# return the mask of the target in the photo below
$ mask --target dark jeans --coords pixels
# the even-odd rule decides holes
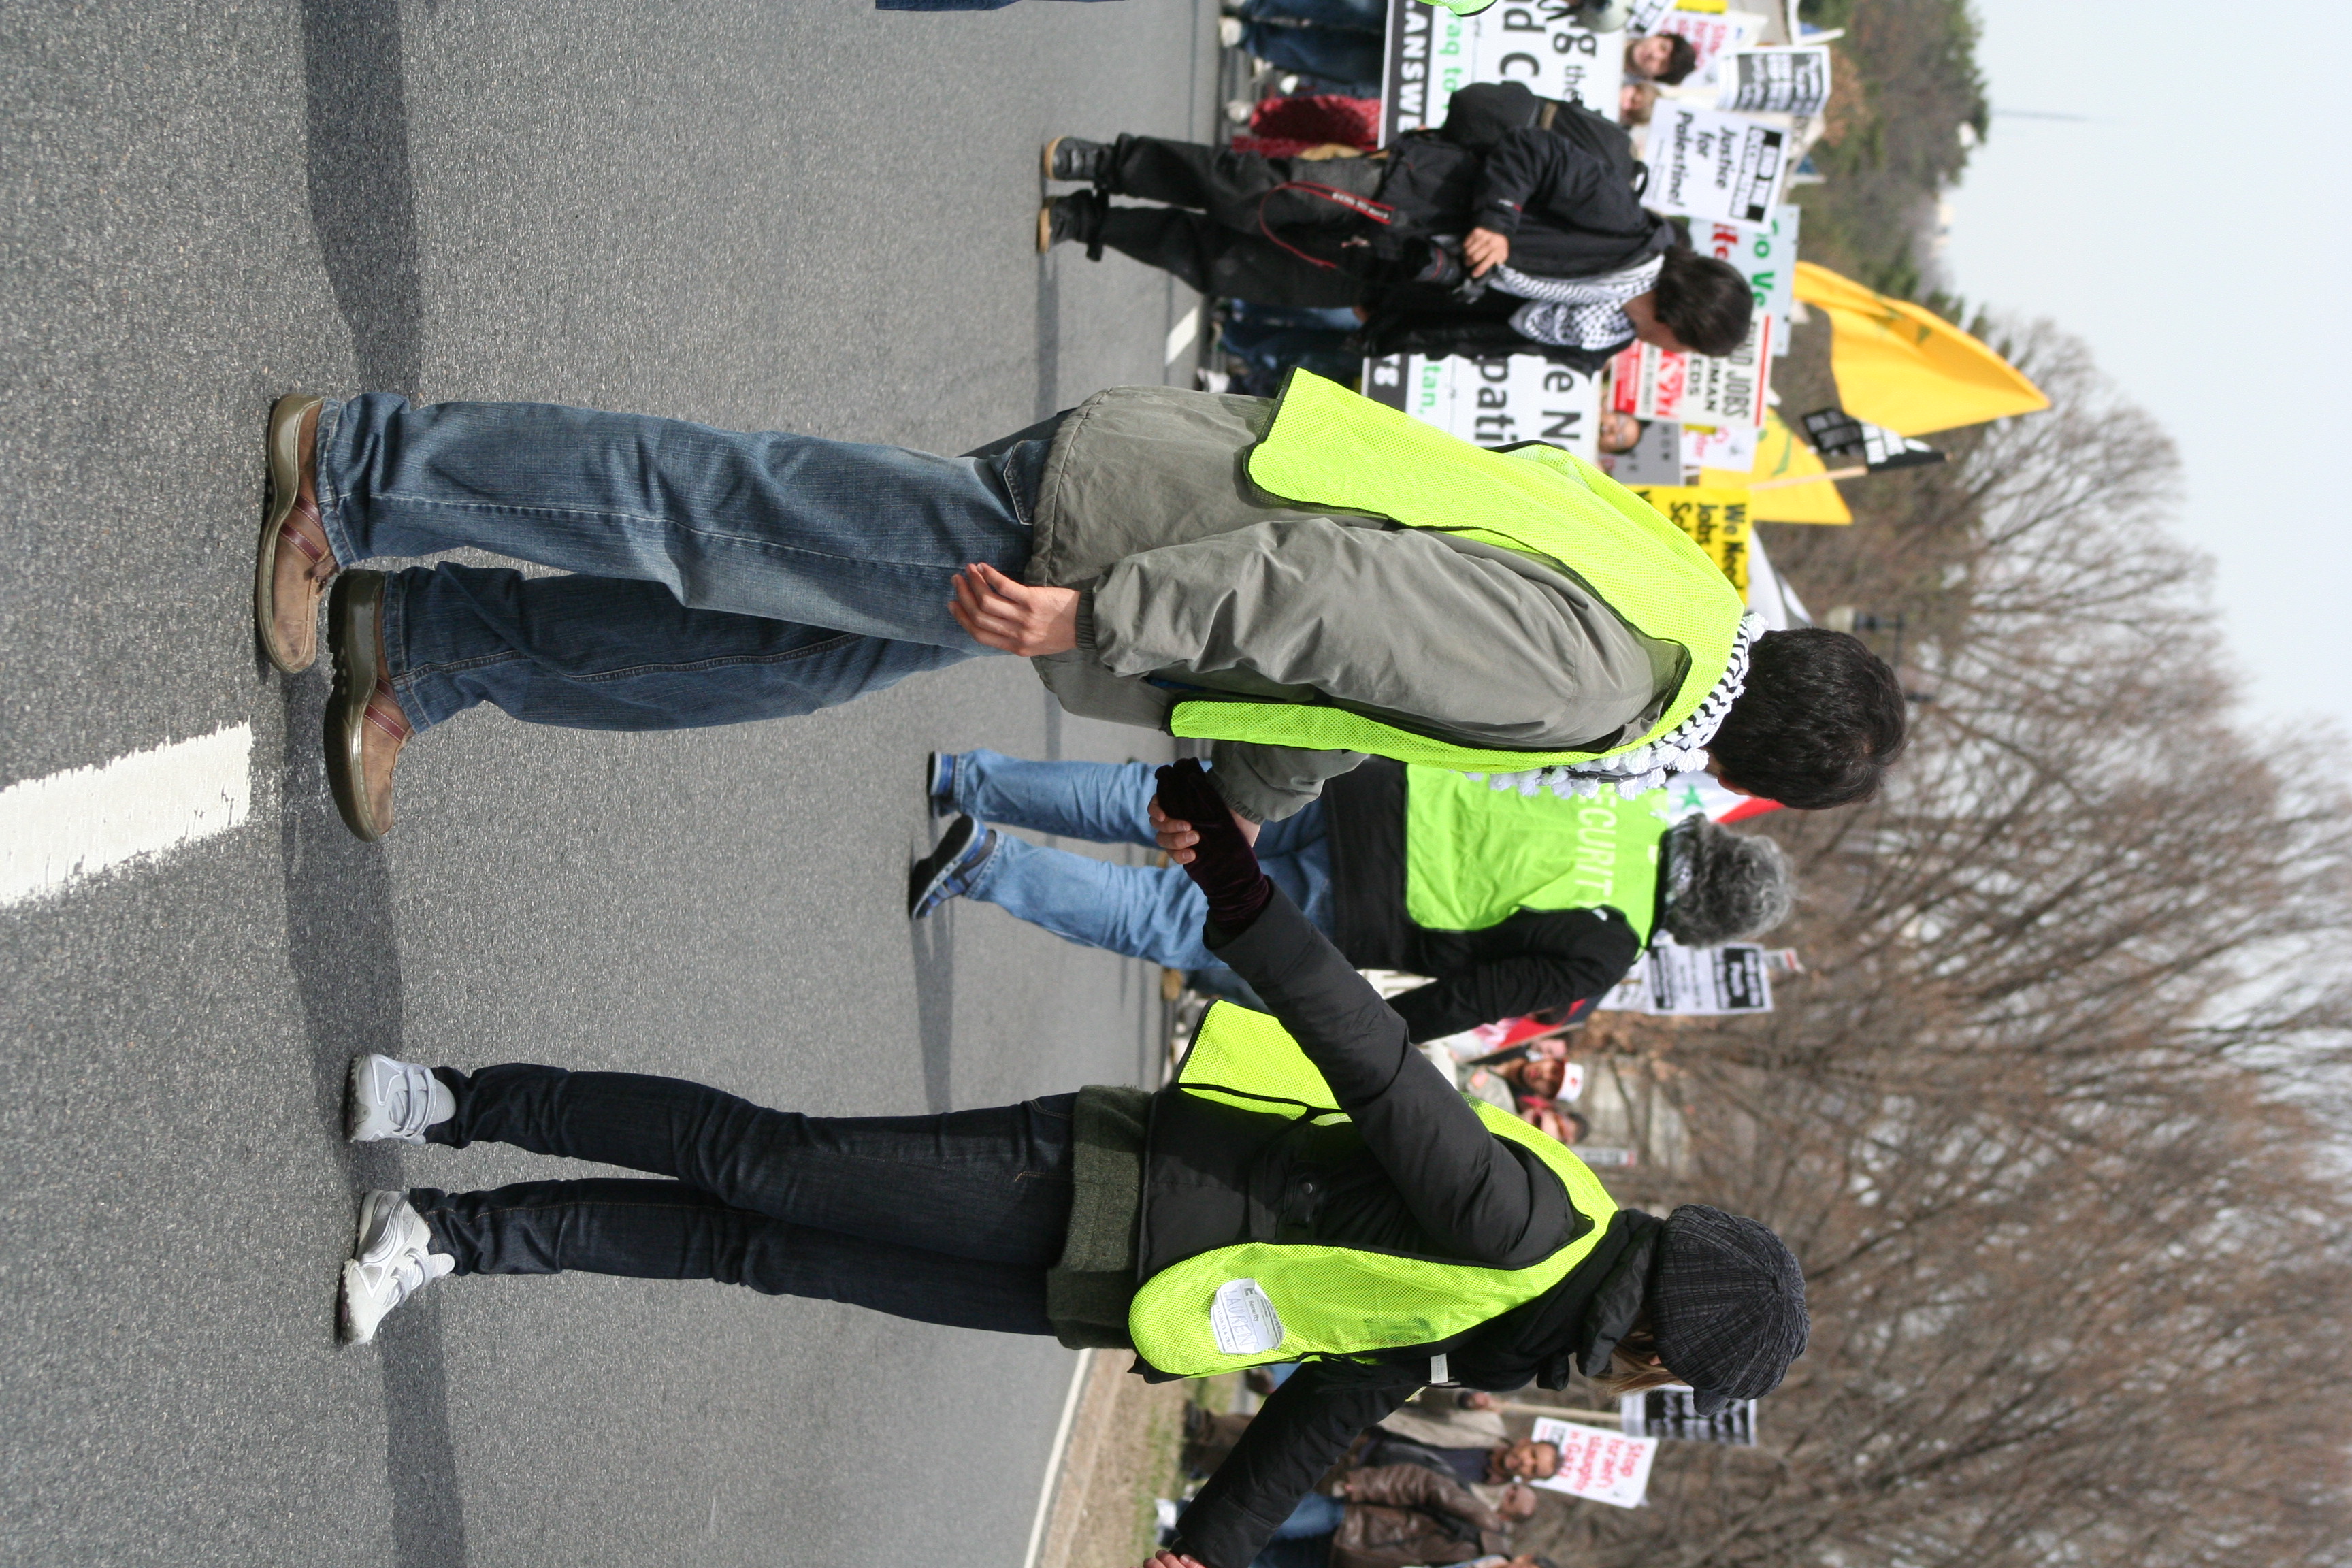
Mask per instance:
[[[408,1194],[460,1273],[546,1274],[572,1270],[652,1279],[713,1279],[765,1292],[844,1301],[916,1321],[999,1331],[1048,1334],[1045,1276],[1064,1250],[1071,1205],[1071,1094],[1010,1106],[919,1117],[824,1119],[765,1109],[711,1088],[667,1078],[509,1064],[472,1073],[436,1069],[457,1097],[456,1116],[428,1131],[430,1141],[458,1148],[481,1139],[675,1178],[550,1181],[457,1194],[421,1188]]]
[[[1370,196],[1377,190],[1385,165],[1365,160],[1301,161],[1150,137],[1121,136],[1104,187],[1111,194],[1168,204],[1165,207],[1112,207],[1100,235],[1104,245],[1145,264],[1171,273],[1200,292],[1272,305],[1339,308],[1360,302],[1364,285],[1348,271],[1316,264],[1336,256],[1339,243],[1365,227],[1364,219],[1346,206],[1285,186],[1303,182]]]

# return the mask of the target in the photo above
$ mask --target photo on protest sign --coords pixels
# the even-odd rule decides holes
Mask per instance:
[[[1737,1398],[1714,1415],[1700,1415],[1696,1410],[1696,1392],[1686,1384],[1672,1384],[1621,1398],[1621,1424],[1624,1433],[1669,1440],[1713,1442],[1746,1447],[1756,1446],[1756,1400]]]
[[[1595,34],[1559,19],[1566,7],[1555,2],[1505,0],[1466,18],[1414,0],[1400,0],[1389,7],[1382,138],[1384,143],[1405,132],[1443,124],[1454,91],[1472,83],[1517,81],[1539,98],[1581,103],[1614,121],[1623,77],[1623,34]]]
[[[1770,353],[1774,357],[1787,353],[1801,209],[1791,204],[1782,204],[1764,224],[1749,225],[1721,220],[1689,224],[1691,244],[1699,254],[1712,256],[1736,268],[1748,282],[1757,310],[1772,318]]]
[[[1735,112],[1767,112],[1807,116],[1821,114],[1828,100],[1831,86],[1831,51],[1826,46],[1794,47],[1741,48],[1728,52],[1717,65],[1717,108]]]
[[[1551,1479],[1532,1481],[1533,1486],[1626,1509],[1642,1506],[1659,1441],[1656,1437],[1633,1436],[1550,1417],[1538,1417],[1532,1423],[1532,1440],[1557,1445],[1561,1458],[1557,1472]]]
[[[1599,1009],[1685,1016],[1715,1016],[1770,1012],[1772,959],[1760,945],[1737,944],[1708,948],[1689,948],[1661,941],[1647,951],[1630,976],[1599,1001]]]
[[[1780,204],[1787,170],[1788,132],[1756,121],[1678,101],[1661,101],[1654,111],[1644,150],[1651,173],[1643,200],[1659,212],[1696,219],[1762,224]]]
[[[1683,427],[1668,420],[1652,420],[1643,424],[1642,436],[1633,447],[1622,453],[1601,455],[1598,462],[1612,478],[1628,486],[1653,485],[1679,486],[1683,481]]]
[[[1763,426],[1768,403],[1772,321],[1760,313],[1752,319],[1748,338],[1728,356],[1708,356],[1666,351],[1640,342],[1620,353],[1610,363],[1612,407],[1642,419],[1664,419],[1685,425]]]
[[[1758,14],[1738,11],[1703,12],[1669,9],[1662,14],[1649,30],[1654,33],[1678,35],[1692,42],[1696,62],[1692,74],[1680,85],[1685,88],[1702,88],[1719,85],[1720,63],[1727,54],[1753,44],[1762,36],[1769,19]]]
[[[1387,356],[1368,362],[1364,391],[1369,397],[1482,447],[1496,447],[1533,441],[1560,447],[1590,461],[1597,458],[1597,425],[1601,406],[1599,375],[1555,364],[1535,354],[1470,359],[1455,356],[1434,360],[1417,355]]]
[[[1724,573],[1727,578],[1745,595],[1748,580],[1748,556],[1750,538],[1749,491],[1746,489],[1699,487],[1632,487],[1634,492],[1687,535]]]

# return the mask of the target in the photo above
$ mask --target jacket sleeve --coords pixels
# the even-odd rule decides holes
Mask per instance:
[[[1565,1005],[1605,993],[1629,972],[1643,948],[1622,911],[1605,908],[1519,912],[1486,934],[1519,936],[1518,952],[1495,954],[1391,999],[1391,1005],[1404,1020],[1412,1041],[1426,1041],[1490,1022]]]
[[[1421,1509],[1446,1513],[1483,1531],[1501,1532],[1508,1530],[1510,1521],[1497,1511],[1486,1506],[1466,1488],[1454,1479],[1422,1464],[1378,1466],[1351,1472],[1345,1481],[1348,1500],[1381,1506]]]
[[[1254,822],[1263,823],[1285,819],[1318,797],[1326,781],[1353,770],[1365,760],[1364,752],[1322,752],[1258,743],[1219,741],[1213,745],[1211,784],[1234,810]]]
[[[1227,938],[1212,923],[1207,945],[1255,988],[1318,1069],[1417,1223],[1437,1242],[1468,1258],[1500,1263],[1529,1241],[1538,1211],[1535,1181],[1551,1181],[1521,1163],[1429,1060],[1409,1044],[1404,1022],[1278,889],[1263,913],[1240,935]]]
[[[1418,1386],[1420,1369],[1342,1363],[1308,1363],[1275,1391],[1223,1463],[1206,1481],[1179,1520],[1175,1547],[1214,1568],[1247,1568],[1273,1533],[1358,1435],[1401,1406]]]
[[[1538,127],[1524,127],[1508,132],[1486,156],[1472,201],[1476,224],[1507,235],[1516,233],[1521,215],[1533,209],[1570,215],[1584,203],[1607,172],[1605,163],[1561,136]]]

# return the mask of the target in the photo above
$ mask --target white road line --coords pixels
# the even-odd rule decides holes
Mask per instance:
[[[1167,338],[1163,364],[1172,364],[1183,352],[1192,344],[1200,331],[1200,309],[1196,304],[1171,330]]]
[[[192,740],[170,742],[106,763],[20,782],[0,791],[0,909],[43,899],[130,862],[163,855],[233,828],[246,821],[251,807],[250,757],[254,735],[248,723],[238,723]]]
[[[1040,1552],[1075,1415],[1086,1382],[1094,1351],[1088,1349],[1079,1350],[1057,1428],[1050,1452],[1023,1563],[1024,1568],[1034,1568]]]

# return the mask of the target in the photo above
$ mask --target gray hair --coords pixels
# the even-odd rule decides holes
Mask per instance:
[[[1665,836],[1664,872],[1667,892],[1662,923],[1676,942],[1690,946],[1712,946],[1758,936],[1784,921],[1792,910],[1796,894],[1796,873],[1780,845],[1764,837],[1736,834],[1703,816],[1677,823]]]

